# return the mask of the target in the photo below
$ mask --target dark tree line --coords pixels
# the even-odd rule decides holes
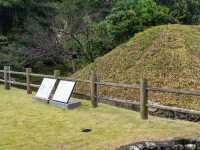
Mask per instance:
[[[41,67],[45,71],[49,71],[56,68],[71,72],[72,66],[71,59],[76,68],[81,68],[86,64],[92,62],[97,57],[105,54],[121,43],[126,41],[136,33],[142,31],[146,28],[153,26],[172,23],[187,24],[200,24],[200,0],[94,0],[22,0],[0,0],[0,67],[7,64],[11,65],[17,69],[30,66],[36,71],[41,71]]]

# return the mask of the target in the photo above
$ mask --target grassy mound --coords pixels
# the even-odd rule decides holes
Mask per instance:
[[[92,68],[95,68],[98,74],[100,80],[127,83],[139,83],[140,78],[143,77],[147,78],[151,86],[155,86],[179,88],[189,88],[200,89],[200,81],[199,83],[200,75],[200,26],[171,25],[164,25],[162,26],[154,27],[147,30],[143,32],[137,34],[131,39],[126,43],[118,47],[106,55],[97,59],[94,63],[89,65],[82,70],[77,73],[73,76],[84,79],[88,79]],[[199,109],[200,103],[195,97],[184,96],[165,94],[160,95],[153,93],[150,98],[165,104],[172,105],[178,105],[191,108]],[[125,96],[129,98],[134,98],[138,96],[138,92],[131,91],[127,90],[114,90],[102,89],[101,92],[103,93],[108,92],[117,95]],[[84,89],[80,85],[80,90]]]
[[[1,99],[0,108],[0,129],[1,133],[0,140],[0,149],[3,150],[68,150],[66,149],[75,150],[108,150],[126,144],[146,140],[157,140],[178,137],[200,137],[200,125],[195,123],[163,119],[155,117],[150,117],[149,121],[142,121],[138,113],[131,111],[117,108],[102,104],[94,110],[88,102],[82,102],[82,106],[80,108],[73,110],[65,110],[44,104],[33,100],[31,95],[27,95],[26,91],[13,88],[9,91],[4,90],[2,86],[0,86],[0,95]],[[81,128],[91,128],[93,132],[85,133],[81,132]]]

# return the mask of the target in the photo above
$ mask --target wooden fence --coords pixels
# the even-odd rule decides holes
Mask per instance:
[[[185,113],[192,114],[200,115],[200,111],[191,110],[173,107],[166,106],[162,106],[157,104],[150,104],[148,101],[148,92],[151,91],[167,93],[171,93],[188,95],[195,96],[200,96],[200,91],[194,90],[177,89],[173,88],[168,88],[152,87],[148,85],[148,81],[145,79],[141,79],[140,84],[129,84],[117,83],[98,81],[97,78],[96,73],[93,71],[91,74],[90,80],[84,80],[72,78],[64,77],[60,76],[60,72],[59,70],[55,70],[53,75],[49,75],[32,73],[32,69],[27,67],[25,72],[22,72],[12,71],[9,66],[4,66],[4,70],[0,70],[0,73],[4,73],[4,79],[0,79],[0,82],[4,83],[5,89],[9,90],[11,85],[18,85],[26,87],[27,91],[27,94],[32,94],[32,88],[39,88],[40,86],[41,85],[33,84],[31,82],[31,77],[49,78],[53,78],[61,80],[68,80],[85,83],[90,84],[90,93],[89,95],[91,99],[91,103],[94,108],[99,106],[98,105],[98,97],[99,97],[97,92],[98,86],[103,86],[123,88],[134,89],[139,89],[140,91],[140,110],[141,118],[144,120],[148,119],[148,107],[158,108],[167,110],[172,111],[177,111]],[[26,83],[19,82],[11,80],[11,75],[21,75],[25,77],[26,79]]]

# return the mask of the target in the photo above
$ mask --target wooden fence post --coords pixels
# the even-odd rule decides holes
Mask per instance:
[[[59,78],[57,77],[59,77],[61,73],[60,74],[60,70],[54,70],[54,78],[57,79]]]
[[[146,79],[142,79],[140,85],[140,111],[141,117],[143,120],[147,120],[148,118],[148,91],[147,87],[148,87],[147,81]]]
[[[26,68],[26,82],[27,90],[27,94],[32,94],[32,90],[30,85],[31,83],[31,75],[30,75],[32,71],[32,69],[30,68]]]
[[[9,83],[8,81],[9,86],[9,90],[11,86],[11,75],[10,70],[11,72],[11,68],[12,67],[8,66],[8,79]]]
[[[91,90],[91,94],[90,92],[91,96],[91,103],[94,108],[98,107],[98,103],[97,92],[97,86],[96,81],[97,83],[97,77],[95,71],[92,71],[90,79],[91,81],[91,88],[90,86]]]
[[[6,90],[9,90],[10,89],[10,85],[9,80],[10,80],[9,75],[10,77],[9,73],[10,75],[10,67],[8,66],[4,66],[4,85]]]

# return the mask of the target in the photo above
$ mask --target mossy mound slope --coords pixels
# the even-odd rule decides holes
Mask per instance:
[[[141,77],[147,78],[151,86],[181,88],[200,89],[200,26],[172,25],[163,25],[148,29],[145,31],[137,34],[131,39],[127,43],[123,44],[116,48],[106,55],[97,59],[94,63],[89,65],[83,69],[74,74],[75,77],[83,79],[88,79],[92,68],[95,68],[100,80],[107,81],[127,83],[138,83]],[[183,98],[183,97],[175,95],[172,100],[162,102],[170,105],[179,104],[184,106],[188,106],[192,103],[192,105],[198,103],[197,101],[188,104],[188,100],[195,98],[184,97],[187,101],[178,101],[177,99],[175,103],[173,99]],[[160,96],[156,98],[156,99],[161,100]],[[155,98],[155,93],[151,96]],[[166,98],[171,98],[169,94]]]

